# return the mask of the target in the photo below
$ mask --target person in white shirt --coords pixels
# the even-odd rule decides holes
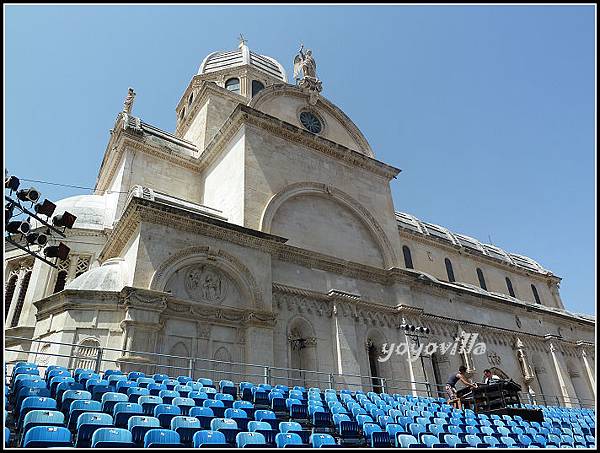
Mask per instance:
[[[498,376],[492,373],[493,372],[489,369],[485,369],[483,373],[484,380],[484,384],[489,384],[493,382],[501,380],[502,379]]]

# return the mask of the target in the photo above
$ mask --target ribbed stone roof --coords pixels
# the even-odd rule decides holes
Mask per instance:
[[[497,246],[489,244],[485,244],[474,238],[461,234],[451,232],[447,228],[437,225],[422,221],[409,214],[401,212],[396,212],[396,218],[398,226],[422,235],[432,237],[472,251],[478,252],[489,257],[532,271],[544,274],[551,274],[551,272],[543,267],[533,259],[522,255],[507,252]]]
[[[251,65],[257,69],[281,80],[287,83],[287,78],[285,70],[282,65],[273,58],[253,52],[243,42],[237,50],[229,51],[220,51],[209,54],[202,62],[199,69],[198,74],[204,74],[238,66],[247,65]]]

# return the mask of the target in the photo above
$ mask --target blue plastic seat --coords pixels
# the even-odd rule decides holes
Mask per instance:
[[[188,415],[189,411],[192,407],[195,407],[195,401],[191,398],[181,397],[178,397],[174,398],[171,404],[176,406],[180,408],[182,413],[182,415]]]
[[[195,407],[191,408],[188,415],[197,418],[200,422],[202,428],[206,430],[210,430],[210,424],[215,415],[212,408],[208,407]]]
[[[93,434],[91,444],[92,448],[129,448],[134,446],[131,432],[126,429],[118,428],[98,428]]]
[[[281,432],[276,434],[275,438],[276,448],[289,448],[292,446],[304,446],[302,439],[299,434],[291,432],[287,432],[285,433]]]
[[[218,417],[222,418],[226,409],[223,401],[219,400],[208,399],[203,402],[203,407],[210,407],[213,411],[215,416]]]
[[[61,406],[61,411],[66,414],[68,414],[70,407],[72,402],[76,400],[91,400],[91,393],[87,391],[83,390],[68,390],[63,393],[62,397]]]
[[[155,380],[154,381],[158,383],[163,381],[169,379],[169,376],[166,374],[155,374],[151,377]]]
[[[212,379],[206,378],[199,378],[198,381],[199,382],[205,387],[210,387],[214,388],[214,385]]]
[[[143,388],[147,388],[149,384],[155,383],[157,382],[153,379],[155,378],[147,377],[140,377],[136,379],[137,385],[137,387]]]
[[[465,442],[469,444],[471,446],[475,447],[479,444],[483,443],[482,439],[478,436],[474,434],[468,434],[464,436],[465,438]]]
[[[421,441],[426,447],[430,448],[434,445],[439,443],[439,438],[437,435],[431,434],[423,434],[421,437]]]
[[[236,443],[236,436],[240,431],[235,420],[226,418],[216,418],[211,421],[211,425],[210,427],[212,431],[218,431],[224,434],[226,442],[230,445],[234,446]]]
[[[145,373],[138,371],[132,371],[134,372],[130,372],[127,376],[128,380],[136,381],[140,378],[145,378]]]
[[[72,445],[70,432],[66,427],[48,426],[37,426],[30,429],[25,435],[23,443],[23,448],[38,448],[61,447],[71,447]]]
[[[263,421],[269,424],[273,430],[278,428],[279,421],[278,421],[274,412],[269,410],[265,410],[261,409],[255,411],[255,421]]]
[[[208,399],[208,395],[205,392],[201,391],[197,391],[193,390],[188,394],[188,398],[192,398],[193,399],[196,406],[202,406],[204,401]]]
[[[248,415],[244,410],[235,408],[227,408],[224,413],[224,418],[229,418],[235,420],[239,429],[243,431],[247,431],[248,419]]]
[[[180,397],[180,393],[174,390],[161,390],[158,395],[162,398],[164,404],[172,404],[173,400],[178,397]]]
[[[34,396],[25,398],[22,402],[17,425],[17,429],[20,431],[23,425],[23,421],[28,412],[34,410],[48,410],[52,411],[57,409],[57,405],[55,400],[51,398],[45,397],[38,397]]]
[[[128,421],[128,429],[132,434],[132,440],[136,446],[141,447],[144,445],[144,437],[147,431],[151,429],[160,428],[160,423],[158,419],[154,417],[140,416],[135,415],[130,417]]]
[[[465,443],[461,442],[461,440],[458,435],[452,434],[445,434],[443,438],[444,439],[444,443],[448,445],[453,448],[461,448],[468,447],[469,445]]]
[[[101,412],[101,403],[97,401],[91,400],[75,400],[71,402],[68,413],[68,421],[67,426],[70,430],[74,430],[76,426],[79,415],[85,412]]]
[[[155,396],[159,396],[160,392],[167,389],[166,385],[162,384],[164,383],[154,382],[156,383],[148,383],[147,387],[151,395]]]
[[[139,415],[140,416],[144,414],[143,409],[141,405],[137,403],[119,402],[114,406],[113,411],[113,417],[114,425],[118,428],[125,428],[128,426],[128,422],[129,418],[135,415]]]
[[[402,448],[412,448],[425,447],[425,445],[419,442],[419,441],[415,436],[408,434],[398,434],[395,446]]]
[[[76,429],[77,432],[76,437],[76,442],[75,446],[79,448],[89,448],[91,444],[91,438],[96,429],[104,427],[114,427],[111,415],[101,412],[94,412],[92,413],[82,413],[77,420]]]
[[[335,439],[330,434],[317,433],[319,434],[312,434],[310,437],[310,442],[313,448],[321,448],[331,446],[337,446]]]
[[[159,420],[161,427],[168,429],[170,428],[170,424],[173,417],[182,415],[180,408],[176,406],[168,404],[160,404],[155,406],[153,416]]]
[[[32,410],[27,413],[24,418],[21,433],[23,434],[33,427],[38,426],[64,426],[64,414],[58,411],[40,410]]]
[[[196,432],[202,430],[202,427],[199,420],[195,417],[187,416],[175,416],[171,421],[171,430],[176,431],[180,436],[180,441],[183,445],[187,447],[191,447],[193,443],[193,437]]]
[[[239,432],[236,436],[235,442],[237,448],[243,448],[250,447],[252,448],[265,447],[266,445],[265,437],[261,433],[255,432]]]
[[[23,400],[28,397],[50,397],[50,391],[45,386],[33,387],[29,387],[21,387],[17,395],[14,400],[15,402],[13,406],[15,410],[13,414],[18,418],[19,413]],[[5,389],[8,390],[8,388]]]
[[[150,394],[149,389],[137,386],[136,386],[132,387],[127,388],[127,394],[129,402],[134,403],[138,403],[139,401],[139,397],[142,396],[149,396]]]
[[[115,405],[119,402],[128,402],[129,400],[126,394],[115,392],[107,392],[102,395],[101,399],[102,405],[102,411],[108,414],[112,414]]]
[[[149,430],[145,433],[144,440],[144,448],[179,448],[183,446],[180,441],[180,437],[178,433],[169,429],[162,429],[154,428]]]
[[[194,448],[210,448],[225,447],[229,447],[226,441],[225,437],[223,433],[217,431],[207,430],[202,430],[195,433],[193,437],[193,444]]]

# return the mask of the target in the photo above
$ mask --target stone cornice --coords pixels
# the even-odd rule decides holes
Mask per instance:
[[[335,142],[308,132],[301,128],[247,106],[239,104],[234,110],[221,128],[202,152],[201,157],[204,166],[209,166],[225,147],[231,138],[243,124],[248,124],[266,131],[278,137],[320,152],[354,167],[361,168],[389,180],[396,176],[400,170]]]
[[[545,283],[550,281],[554,283],[558,283],[563,279],[552,274],[543,273],[532,271],[508,262],[470,250],[464,247],[450,243],[441,239],[437,239],[435,236],[427,235],[398,226],[398,230],[401,236],[405,235],[412,240],[424,244],[462,255],[466,255],[471,259],[497,267],[500,267],[510,272],[519,274],[526,277],[531,277],[536,279]]]
[[[34,302],[33,305],[37,308],[36,317],[36,321],[42,320],[53,314],[60,313],[72,309],[80,309],[84,308],[87,310],[101,309],[108,310],[106,309],[114,310],[117,303],[120,297],[120,292],[65,289],[59,292]]]
[[[132,197],[121,219],[113,231],[99,257],[100,261],[118,256],[135,230],[141,222],[146,222],[163,225],[180,230],[213,237],[265,252],[270,254],[272,259],[295,263],[310,268],[318,269],[354,278],[388,285],[396,283],[405,284],[416,290],[442,297],[452,297],[452,294],[464,296],[464,303],[488,303],[490,308],[498,308],[498,301],[502,302],[504,307],[510,307],[522,310],[541,313],[546,316],[577,322],[594,327],[594,322],[574,317],[570,314],[543,310],[532,304],[512,302],[492,295],[476,294],[466,288],[450,287],[445,283],[414,275],[416,272],[397,268],[383,269],[346,261],[330,256],[284,244],[287,239],[236,225],[199,214],[194,214],[182,209],[157,202],[136,197]]]

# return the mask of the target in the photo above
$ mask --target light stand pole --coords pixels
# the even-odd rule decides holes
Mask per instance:
[[[403,322],[400,328],[404,330],[406,335],[410,337],[416,344],[419,351],[420,349],[420,333],[425,335],[429,334],[430,330],[428,327],[411,325],[412,324],[407,324],[403,318]],[[431,396],[431,386],[427,378],[423,357],[422,351],[420,351],[419,355],[422,368],[423,372],[427,385],[428,391],[429,396]]]

